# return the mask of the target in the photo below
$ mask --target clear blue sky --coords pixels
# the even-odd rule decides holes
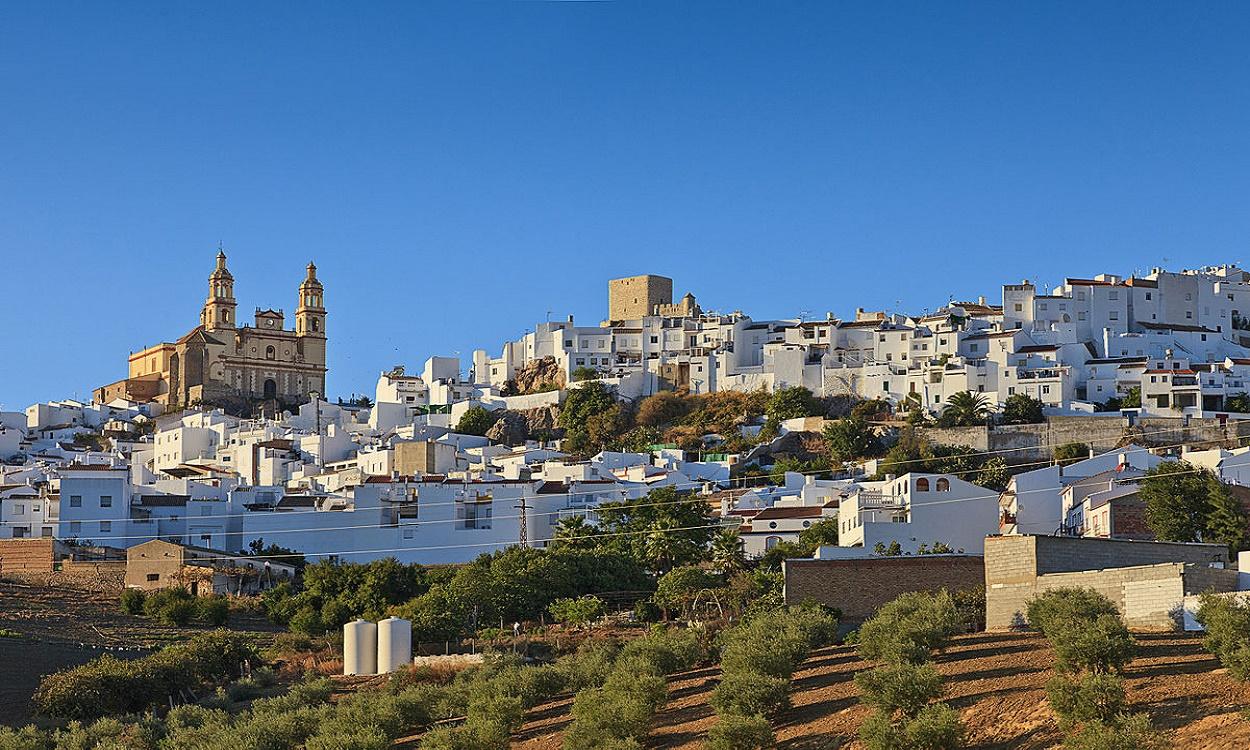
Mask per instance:
[[[923,310],[955,297],[998,296],[1003,282],[1233,261],[1250,261],[1250,8],[1241,3],[1061,3],[611,3],[11,3],[0,5],[0,397],[6,409],[81,393],[124,375],[127,351],[179,335],[195,325],[219,240],[229,253],[242,315],[258,305],[293,308],[303,265],[315,258],[328,292],[331,396],[371,391],[378,372],[401,361],[417,368],[427,355],[496,348],[551,313],[594,324],[605,314],[606,278],[645,272],[667,274],[707,306],[774,318],[866,307]]]

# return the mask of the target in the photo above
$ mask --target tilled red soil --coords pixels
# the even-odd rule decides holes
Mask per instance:
[[[967,747],[985,750],[1038,750],[1056,747],[1062,738],[1045,697],[1044,684],[1053,674],[1054,655],[1041,635],[1014,634],[976,634],[955,638],[935,662],[946,678],[947,701],[960,711],[967,733]],[[1203,750],[1250,747],[1250,723],[1237,714],[1250,703],[1250,688],[1231,679],[1202,647],[1200,637],[1174,634],[1138,635],[1139,653],[1125,674],[1132,711],[1149,713],[1156,726],[1172,734],[1176,748]],[[858,658],[851,646],[817,650],[794,676],[791,708],[774,722],[779,747],[788,750],[825,750],[836,747],[859,748],[855,733],[869,710],[860,704],[852,675],[871,666]],[[648,747],[669,750],[694,750],[701,747],[716,716],[706,701],[720,676],[717,669],[702,669],[671,678],[669,705],[655,717]],[[571,701],[565,700],[537,707],[512,744],[526,750],[558,750]]]

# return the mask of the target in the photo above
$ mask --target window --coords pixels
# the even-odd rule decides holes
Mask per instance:
[[[70,500],[69,504],[71,508],[82,508],[82,495],[71,495],[69,499]]]
[[[160,577],[159,573],[147,573],[145,579],[149,582],[155,582],[159,581]]]
[[[104,533],[111,532],[111,521],[101,521],[100,524],[100,532]]]
[[[930,488],[930,484],[928,478],[919,478],[916,482],[916,486],[915,488],[917,492],[928,492]]]
[[[81,532],[81,522],[76,521],[72,521],[69,525],[71,534],[76,534]]]
[[[941,492],[945,491],[949,491],[950,487],[949,479],[944,478],[939,478],[936,483],[936,491]]]
[[[1021,303],[1017,303],[1015,304],[1014,305],[1014,311],[1017,312],[1022,312],[1022,305]]]
[[[268,346],[266,349],[266,359],[272,360],[276,358],[276,350],[274,346]]]
[[[1118,320],[1118,311],[1109,311],[1109,320],[1115,321]]]
[[[973,343],[969,345],[969,350],[972,352],[977,352],[979,349],[979,344],[975,343]]]
[[[53,535],[53,531],[52,527],[46,526],[41,528],[41,536],[44,538],[51,538]]]
[[[1150,301],[1152,298],[1152,293],[1150,292],[1146,292],[1145,295],[1145,300]]]
[[[890,388],[889,383],[888,381],[883,381],[882,386],[883,393],[884,392],[889,392]]]
[[[15,504],[13,507],[15,515],[25,515],[25,504]]]
[[[403,530],[402,535],[404,539],[414,539],[414,530],[409,528]]]
[[[112,496],[100,496],[100,507],[103,508],[112,507]]]

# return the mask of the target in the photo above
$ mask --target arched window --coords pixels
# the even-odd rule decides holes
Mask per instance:
[[[275,359],[276,355],[276,351],[274,346],[268,346],[266,349],[266,358],[270,360]]]
[[[917,479],[915,488],[917,492],[928,492],[930,489],[930,484],[928,478],[920,478]]]
[[[766,550],[770,550],[774,548],[782,541],[780,537],[776,536],[768,536],[765,541]]]
[[[319,331],[319,322],[317,318],[313,318],[311,322],[312,331],[315,332]]]
[[[939,478],[936,483],[936,491],[941,492],[950,490],[950,484],[948,479],[944,478]]]

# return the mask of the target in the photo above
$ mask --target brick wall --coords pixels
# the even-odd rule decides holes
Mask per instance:
[[[951,591],[982,587],[985,577],[983,557],[970,555],[940,555],[875,558],[847,560],[788,560],[784,563],[785,599],[788,604],[797,604],[808,598],[842,610],[844,623],[858,623],[872,616],[879,607],[903,593],[915,591],[934,591],[945,588]]]
[[[11,573],[49,573],[53,570],[54,540],[50,538],[40,538],[38,539],[14,539],[0,540],[0,574]]]
[[[1112,527],[1114,534],[1117,538],[1144,540],[1151,540],[1155,538],[1146,521],[1145,502],[1135,495],[1116,498],[1111,501]]]

